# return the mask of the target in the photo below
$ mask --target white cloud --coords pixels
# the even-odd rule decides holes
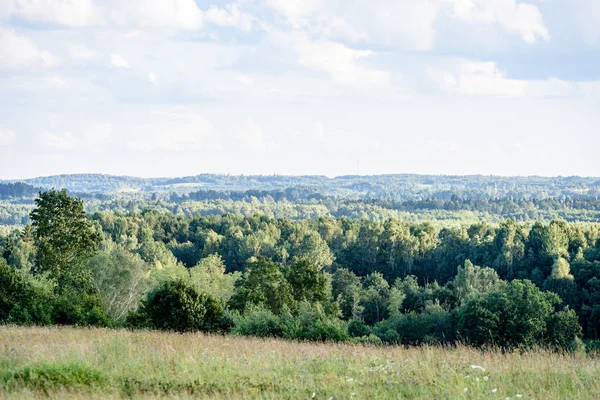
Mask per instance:
[[[154,111],[150,117],[151,123],[134,128],[134,133],[136,137],[129,141],[128,147],[133,150],[146,152],[157,151],[180,152],[190,152],[202,150],[214,150],[219,148],[219,134],[212,122],[195,112],[183,107],[172,107]]]
[[[252,152],[259,153],[263,153],[267,151],[267,146],[262,129],[252,119],[248,119],[245,123],[243,129],[238,133],[237,137],[240,143],[245,150]]]
[[[453,13],[453,17],[464,22],[493,23],[499,23],[506,31],[519,33],[524,41],[531,44],[535,43],[539,39],[550,40],[550,35],[544,23],[543,17],[537,6],[530,3],[522,2],[518,2],[515,0],[448,0],[452,7]]]
[[[71,27],[83,27],[88,25],[96,18],[94,7],[91,0],[4,0],[0,6],[0,18],[18,17],[29,21],[46,23]]]
[[[158,85],[158,76],[153,72],[149,72],[147,76],[148,76],[149,81],[154,85]]]
[[[576,14],[575,18],[579,29],[583,38],[588,44],[595,45],[600,44],[600,2],[596,0],[571,0],[570,3],[572,3]]]
[[[111,66],[115,68],[117,68],[130,69],[130,65],[128,61],[126,60],[121,56],[114,53],[110,55]]]
[[[21,69],[32,69],[42,67],[52,67],[56,65],[56,60],[49,52],[40,50],[30,39],[18,35],[14,30],[0,27],[0,69],[16,70]]]
[[[496,25],[505,31],[519,34],[522,39],[528,43],[535,43],[538,39],[549,40],[550,36],[539,8],[530,2],[518,2],[514,0],[378,0],[376,4],[369,0],[356,0],[350,3],[340,0],[265,0],[266,5],[277,14],[286,18],[287,23],[295,29],[317,35],[326,39],[380,44],[419,51],[428,51],[433,49],[436,41],[436,25],[441,17],[450,17],[465,25],[465,29],[469,29],[470,24]]]
[[[564,81],[552,76],[546,79],[528,80],[510,78],[507,71],[500,69],[495,62],[482,62],[464,59],[450,61],[442,66],[438,66],[433,68],[429,67],[429,79],[446,92],[468,96],[516,98],[524,97],[531,98],[556,98],[579,97],[593,94],[594,82],[576,82]]]
[[[194,0],[130,0],[126,1],[120,0],[109,0],[106,4],[107,19],[120,26],[127,27],[149,28],[156,27],[164,27],[184,29],[198,29],[202,27],[204,18],[202,10],[198,7]]]
[[[78,134],[74,134],[71,132],[51,132],[49,131],[41,133],[42,141],[46,146],[52,150],[61,151],[100,151],[109,141],[112,136],[112,126],[109,124],[95,124],[85,129]]]
[[[442,87],[447,91],[469,96],[521,97],[526,95],[526,82],[507,78],[507,73],[500,70],[496,64],[492,62],[478,62],[467,60],[462,60],[457,63],[452,72],[433,72],[433,78],[438,80]]]
[[[316,140],[321,141],[325,141],[326,138],[324,125],[319,121],[317,121],[315,125],[315,129],[313,135]]]
[[[302,65],[312,69],[327,73],[333,81],[343,86],[364,89],[380,88],[388,84],[390,77],[388,73],[384,71],[363,66],[360,61],[375,54],[368,50],[357,50],[349,48],[339,43],[327,41],[312,41],[300,35],[296,35],[292,40],[292,44],[298,55],[298,62]]]
[[[76,142],[76,137],[72,133],[68,132],[62,133],[44,132],[42,134],[42,138],[45,145],[50,149],[62,151],[73,150],[77,147]]]
[[[90,150],[97,150],[107,143],[111,139],[112,135],[112,126],[109,124],[97,124],[88,129],[83,134],[82,146]]]
[[[462,144],[454,143],[434,139],[428,141],[428,146],[433,149],[449,157],[453,161],[461,161],[465,159],[466,154],[466,150]]]
[[[212,6],[205,12],[205,17],[207,21],[218,26],[225,27],[236,27],[243,31],[247,32],[252,29],[253,19],[249,14],[242,12],[237,4],[228,4],[225,9]]]
[[[69,54],[71,58],[80,60],[84,60],[88,61],[96,58],[100,56],[99,52],[88,48],[82,44],[77,44],[79,45],[74,45],[69,48]]]
[[[0,127],[0,146],[7,146],[11,144],[14,140],[16,136],[15,132],[7,128]]]
[[[302,18],[311,16],[320,11],[322,11],[335,2],[324,0],[266,0],[266,4],[279,13],[289,18]]]
[[[338,39],[354,42],[364,42],[384,44],[420,51],[430,50],[433,46],[435,37],[434,25],[437,19],[440,8],[439,0],[400,1],[396,0],[379,0],[375,6],[370,0],[358,0],[350,3],[340,0],[266,0],[266,4],[278,14],[284,16],[293,27],[316,34],[329,40]]]

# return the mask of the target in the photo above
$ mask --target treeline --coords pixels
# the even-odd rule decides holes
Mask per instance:
[[[321,176],[266,176],[205,174],[194,176],[175,178],[142,178],[92,174],[76,174],[45,177],[23,180],[27,184],[47,188],[65,188],[72,192],[90,192],[113,193],[124,191],[187,193],[196,189],[224,191],[267,190],[285,190],[289,188],[311,188],[317,192],[335,196],[369,198],[380,198],[404,201],[432,198],[439,200],[448,200],[453,194],[465,198],[495,198],[536,199],[582,196],[596,197],[600,195],[600,178],[558,177],[553,178],[537,177],[458,176],[416,175],[343,176],[332,178]]]
[[[0,199],[23,198],[35,197],[42,189],[20,182],[15,183],[6,183],[0,184]]]
[[[468,226],[441,229],[430,223],[407,223],[392,218],[383,222],[329,217],[298,221],[257,216],[233,216],[187,217],[149,211],[122,216],[107,211],[85,217],[83,202],[63,192],[43,192],[30,216],[33,224],[0,239],[0,321],[12,323],[102,325],[122,325],[183,331],[198,330],[313,340],[330,340],[405,344],[466,342],[477,346],[493,345],[509,348],[537,345],[566,348],[582,348],[579,338],[598,339],[600,332],[600,225],[560,222],[522,224],[509,220],[496,227],[481,223]]]
[[[336,218],[366,219],[381,221],[392,218],[415,222],[426,221],[434,221],[443,226],[472,223],[482,221],[497,224],[506,219],[513,219],[517,221],[549,221],[553,219],[563,219],[567,221],[600,222],[600,200],[593,198],[568,198],[564,199],[524,200],[501,199],[495,200],[479,200],[455,198],[447,201],[431,200],[397,202],[390,200],[365,199],[361,200],[337,199],[308,191],[305,198],[301,198],[292,191],[257,191],[235,192],[204,191],[199,195],[191,194],[187,196],[174,195],[166,196],[155,194],[150,196],[134,195],[77,194],[85,200],[87,212],[110,211],[122,214],[147,210],[189,216],[205,216],[231,214],[250,216],[254,214],[262,214],[273,218],[310,219],[329,216]],[[5,201],[0,201],[0,225],[24,225],[29,221],[28,214],[33,207],[33,198]]]

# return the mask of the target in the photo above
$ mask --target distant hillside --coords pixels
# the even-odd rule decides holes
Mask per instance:
[[[37,187],[32,186],[25,183],[19,182],[14,183],[0,183],[0,199],[22,198],[26,198],[35,197],[38,193],[44,189]]]
[[[589,197],[600,197],[600,178],[564,177],[549,178],[541,177],[454,176],[416,175],[343,176],[332,178],[321,176],[260,176],[203,174],[195,176],[172,178],[143,178],[94,174],[77,174],[44,177],[22,180],[29,185],[45,188],[65,188],[71,192],[88,193],[113,193],[126,192],[163,193],[167,192],[183,194],[201,190],[232,191],[261,190],[283,190],[292,188],[304,191],[308,190],[330,196],[356,198],[382,198],[398,200],[407,200],[432,199],[448,200],[454,195],[466,198],[494,198],[537,199],[584,196]]]

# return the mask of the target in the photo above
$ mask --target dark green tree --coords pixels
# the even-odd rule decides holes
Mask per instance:
[[[30,215],[34,232],[34,238],[38,248],[39,271],[48,271],[53,277],[58,278],[86,259],[92,257],[97,249],[97,245],[101,238],[91,221],[86,218],[83,201],[77,198],[70,197],[65,190],[57,191],[53,189],[46,192],[41,192],[35,201],[36,206]]]
[[[343,319],[359,318],[362,312],[362,306],[360,306],[360,298],[362,287],[360,278],[346,268],[336,269],[333,275],[332,284],[332,294],[334,299],[338,304],[342,312]]]
[[[294,302],[290,285],[281,270],[280,264],[264,258],[260,258],[255,261],[249,262],[242,278],[236,282],[236,291],[230,301],[232,308],[242,311],[249,305],[253,305],[265,308],[277,314],[294,307]]]
[[[285,271],[285,276],[291,287],[293,297],[298,302],[306,301],[311,303],[320,302],[324,302],[330,300],[331,294],[328,287],[328,283],[327,278],[320,268],[314,264],[308,259],[299,259],[291,264]]]
[[[171,330],[179,332],[198,331],[212,331],[217,330],[224,311],[223,305],[208,294],[200,293],[189,283],[179,280],[166,282],[156,290],[150,293],[143,307],[139,312],[145,314],[153,327],[160,329]]]

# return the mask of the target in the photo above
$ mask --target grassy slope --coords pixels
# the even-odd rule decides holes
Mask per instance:
[[[0,327],[0,397],[75,397],[118,398],[126,396],[151,397],[256,398],[312,398],[324,399],[375,398],[468,398],[503,399],[507,397],[529,399],[584,399],[600,397],[600,360],[584,355],[565,355],[540,352],[504,354],[467,348],[450,349],[431,347],[405,349],[397,347],[380,348],[329,344],[313,344],[231,337],[103,330],[99,329]],[[482,366],[485,371],[471,366]]]

